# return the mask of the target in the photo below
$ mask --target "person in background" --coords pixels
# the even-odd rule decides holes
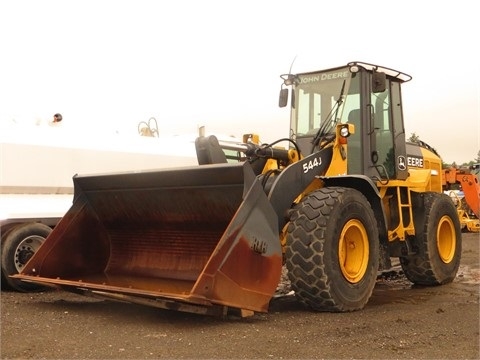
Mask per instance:
[[[52,126],[60,126],[61,123],[63,119],[63,116],[59,113],[55,113],[52,118],[48,120],[44,118],[37,117],[35,120],[35,125],[38,126],[43,126],[47,125]]]
[[[55,115],[54,113],[53,119],[53,123],[57,123],[61,122],[63,118],[61,114],[60,113],[56,113]]]

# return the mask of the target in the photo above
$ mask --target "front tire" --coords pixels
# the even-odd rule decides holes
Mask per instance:
[[[2,240],[1,249],[1,262],[2,280],[6,282],[8,287],[21,292],[30,292],[43,290],[44,288],[36,284],[24,282],[20,280],[10,278],[9,276],[20,273],[28,261],[43,243],[52,230],[51,228],[46,225],[39,223],[25,223],[10,229]]]
[[[416,254],[404,257],[400,257],[400,263],[406,276],[411,282],[421,285],[438,285],[452,282],[456,276],[460,264],[461,256],[461,229],[460,222],[456,208],[450,198],[446,194],[429,192],[424,194],[423,201],[423,208],[421,214],[414,214],[416,234],[412,242]]]
[[[286,265],[293,290],[300,301],[317,311],[343,312],[362,309],[368,301],[375,285],[379,258],[379,239],[377,225],[372,208],[366,198],[358,190],[347,188],[331,187],[317,190],[306,196],[292,211],[287,233]]]

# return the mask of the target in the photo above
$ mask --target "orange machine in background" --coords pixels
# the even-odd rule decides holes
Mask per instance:
[[[474,172],[477,167],[467,168],[451,168],[443,170],[442,179],[444,191],[451,196],[457,207],[463,231],[480,232],[480,187],[478,175]]]

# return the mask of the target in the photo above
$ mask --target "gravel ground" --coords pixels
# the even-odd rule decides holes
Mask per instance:
[[[240,359],[302,359],[313,358],[336,359],[480,359],[479,332],[480,234],[463,234],[462,263],[457,277],[453,283],[437,287],[412,286],[397,267],[379,277],[371,300],[362,311],[350,313],[316,313],[303,308],[292,295],[273,299],[268,313],[245,318],[230,317],[223,319],[177,312],[89,297],[58,291],[31,293],[1,292],[1,359],[156,359],[160,358],[191,359],[235,358]]]

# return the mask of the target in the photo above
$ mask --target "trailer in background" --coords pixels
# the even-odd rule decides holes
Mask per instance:
[[[60,127],[3,125],[0,130],[0,228],[2,289],[9,288],[19,291],[33,291],[40,288],[36,285],[9,278],[8,275],[19,273],[73,203],[73,183],[72,179],[75,174],[91,174],[115,172],[140,172],[144,170],[189,166],[198,164],[194,145],[195,135],[175,135],[162,137],[124,136],[119,135],[103,136],[96,134],[83,135]]]

